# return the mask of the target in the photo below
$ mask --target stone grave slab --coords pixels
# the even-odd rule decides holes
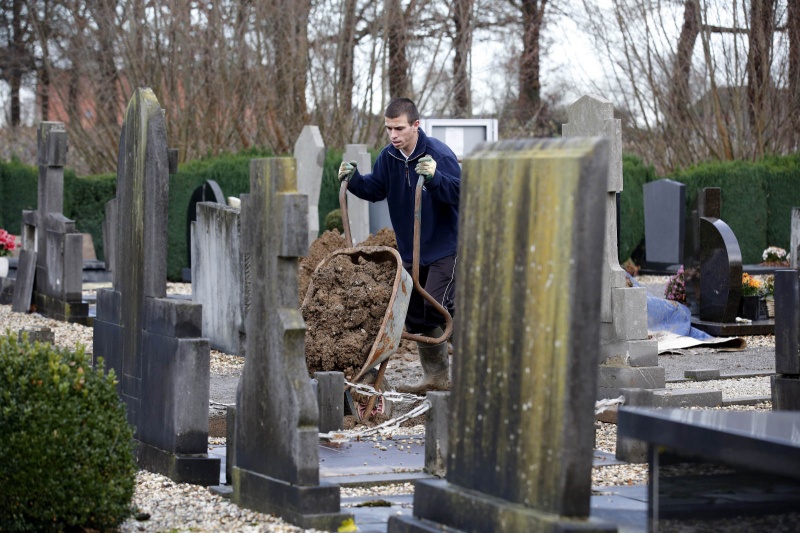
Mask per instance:
[[[242,196],[242,248],[250,269],[249,305],[245,319],[247,354],[237,394],[234,428],[234,461],[232,465],[233,500],[239,505],[266,513],[276,514],[301,527],[336,531],[351,515],[340,512],[339,487],[319,480],[318,407],[307,372],[304,349],[305,325],[298,307],[297,260],[308,250],[307,198],[297,192],[296,169],[294,157],[251,160],[250,194]]]
[[[635,407],[622,407],[619,411],[618,431],[628,437],[646,442],[649,446],[650,479],[648,499],[651,527],[659,527],[659,520],[671,520],[672,527],[679,527],[675,520],[705,518],[728,518],[732,515],[794,513],[800,504],[800,443],[796,438],[800,425],[800,420],[794,413],[702,411],[679,409],[651,409]],[[706,464],[724,466],[724,472],[707,475]],[[669,468],[675,462],[689,463],[678,471]],[[706,527],[713,529],[713,522],[706,522]]]
[[[117,182],[116,210],[118,218],[108,225],[116,230],[116,241],[127,245],[115,247],[113,288],[97,290],[97,315],[94,325],[93,358],[104,357],[107,368],[114,370],[118,379],[118,392],[125,403],[128,419],[135,429],[137,463],[141,467],[167,476],[175,481],[207,485],[216,484],[219,478],[220,464],[218,459],[208,457],[207,451],[210,360],[209,341],[201,336],[201,307],[184,299],[166,297],[167,245],[167,212],[170,155],[167,146],[164,113],[150,88],[138,88],[129,102],[121,130]]]
[[[192,300],[202,306],[203,333],[209,340],[211,348],[233,355],[245,355],[245,339],[242,309],[244,283],[240,239],[240,210],[218,203],[202,202],[196,204],[196,220],[192,223],[193,227],[191,243],[192,261]]]
[[[22,248],[31,252],[36,252],[36,264],[31,299],[38,312],[43,315],[57,320],[87,324],[91,323],[88,303],[82,300],[83,236],[75,228],[75,222],[63,216],[64,182],[64,169],[68,147],[65,123],[44,121],[40,123],[37,134],[38,194],[36,211],[23,211]]]
[[[348,191],[346,194],[352,241],[354,245],[357,245],[365,240],[369,235],[371,230],[370,221],[370,202],[360,199]],[[343,161],[357,161],[358,173],[365,174],[371,172],[371,157],[367,149],[367,145],[361,144],[346,144],[343,156]]]
[[[447,473],[445,479],[418,481],[415,486],[413,518],[391,516],[388,531],[457,531],[616,530],[613,526],[590,520],[591,473],[599,338],[604,233],[605,203],[596,201],[608,191],[608,140],[584,139],[515,140],[483,145],[464,160],[461,194],[462,211],[470,213],[460,227],[459,254],[472,259],[459,264],[453,346],[459,347],[454,362],[451,394]]]
[[[297,162],[297,169],[298,191],[308,197],[308,242],[310,246],[320,233],[320,224],[318,207],[326,152],[323,140],[318,126],[306,125],[302,130],[294,146],[294,156]]]
[[[183,282],[192,282],[192,255],[193,251],[192,240],[192,228],[193,222],[197,220],[196,208],[197,204],[203,202],[209,202],[226,205],[226,199],[218,183],[214,180],[207,180],[195,189],[190,197],[186,213],[186,243],[188,267],[183,269]]]
[[[17,312],[25,313],[29,312],[32,302],[34,280],[36,269],[37,253],[31,249],[22,249],[20,252],[15,286],[12,303],[12,311]]]

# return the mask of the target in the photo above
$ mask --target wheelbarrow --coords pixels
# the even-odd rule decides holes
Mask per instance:
[[[379,367],[373,387],[378,390],[382,383],[389,358],[396,352],[402,338],[430,344],[438,344],[447,340],[452,332],[452,318],[447,310],[436,301],[419,283],[419,254],[421,226],[421,201],[424,178],[420,175],[415,192],[415,214],[412,271],[411,277],[403,266],[401,257],[395,248],[381,246],[353,247],[347,207],[347,181],[342,181],[339,196],[346,248],[332,252],[316,267],[315,272],[326,265],[338,255],[349,255],[354,262],[361,257],[368,261],[382,262],[389,261],[396,267],[396,271],[390,300],[380,328],[363,367],[352,381],[357,382],[378,365]],[[441,337],[435,338],[404,332],[404,325],[413,286],[445,319],[445,331]],[[375,405],[376,397],[372,395],[367,404],[363,421],[370,418]],[[314,294],[314,278],[313,274],[303,303]]]

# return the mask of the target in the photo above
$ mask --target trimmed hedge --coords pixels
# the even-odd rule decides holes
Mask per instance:
[[[131,500],[134,492],[136,467],[133,450],[133,430],[126,420],[125,410],[116,392],[114,371],[105,374],[101,361],[94,369],[83,347],[74,352],[39,343],[19,342],[9,334],[0,338],[0,478],[0,531],[83,531],[87,528],[104,530],[119,524],[131,513]]]
[[[646,165],[637,156],[624,154],[623,159],[623,190],[620,196],[620,233],[618,258],[621,263],[628,259],[644,237],[643,184],[657,179],[654,167]]]

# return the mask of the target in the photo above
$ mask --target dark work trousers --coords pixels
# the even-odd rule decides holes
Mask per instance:
[[[419,281],[421,286],[443,307],[448,310],[452,317],[454,310],[455,286],[455,274],[457,255],[453,254],[435,261],[429,265],[419,267]],[[426,300],[415,290],[411,294],[405,325],[408,332],[419,334],[430,330],[445,323],[445,318]],[[411,274],[412,272],[412,264],[403,262],[403,267]]]

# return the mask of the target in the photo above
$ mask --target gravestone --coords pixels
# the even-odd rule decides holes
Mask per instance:
[[[458,352],[454,360],[446,479],[416,481],[413,517],[390,517],[388,532],[473,531],[612,531],[616,528],[589,519],[599,335],[604,227],[595,221],[604,219],[605,203],[596,200],[607,191],[608,141],[596,139],[527,139],[483,145],[464,160],[461,190],[461,210],[471,214],[461,220],[458,253],[471,261],[458,263],[454,342]]]
[[[605,137],[610,143],[609,170],[601,179],[605,180],[602,195],[605,205],[604,259],[602,265],[602,285],[600,339],[600,374],[597,394],[601,398],[619,397],[621,388],[665,388],[665,370],[658,366],[657,341],[647,339],[646,289],[642,287],[628,287],[626,274],[619,264],[617,250],[617,206],[616,195],[623,189],[622,168],[622,155],[620,121],[613,118],[613,105],[606,99],[593,95],[585,95],[572,104],[568,111],[569,123],[563,125],[563,137]]]
[[[735,321],[741,295],[742,281],[742,268],[741,253],[737,239],[729,226],[718,218],[700,217],[700,240],[701,244],[700,267],[700,287],[699,318],[704,321],[729,323]]]
[[[245,355],[245,337],[242,319],[242,291],[244,287],[243,272],[240,244],[240,210],[219,203],[203,202],[196,204],[197,215],[192,230],[192,300],[202,306],[202,331],[209,340],[211,348],[228,354]]]
[[[64,167],[66,163],[67,145],[67,132],[63,122],[41,122],[37,132],[38,190],[37,211],[23,211],[22,252],[28,251],[26,255],[35,254],[36,267],[33,282],[32,300],[38,312],[45,316],[59,320],[87,324],[91,322],[89,315],[89,304],[82,299],[83,235],[75,230],[75,222],[62,215],[63,207]],[[28,286],[17,286],[19,291],[26,290]],[[20,299],[27,299],[27,295],[20,295]]]
[[[301,527],[336,531],[351,516],[340,512],[340,495],[338,486],[320,482],[319,475],[318,424],[318,406],[307,371],[304,349],[305,325],[298,306],[297,260],[308,252],[307,198],[297,191],[295,161],[292,157],[251,160],[250,194],[242,196],[242,248],[250,267],[249,309],[245,318],[247,355],[237,391],[234,448],[235,463],[232,468],[233,501],[239,505],[264,513],[277,515]]]
[[[297,169],[298,191],[308,197],[308,213],[309,245],[319,236],[319,215],[318,208],[325,158],[325,146],[318,126],[305,125],[302,130],[294,146],[294,156],[297,162]]]
[[[370,202],[360,199],[348,191],[347,194],[347,206],[350,224],[351,236],[354,245],[357,245],[365,240],[370,234]],[[371,156],[367,150],[367,146],[362,144],[347,144],[343,156],[343,161],[357,161],[358,173],[366,174],[371,172]]]
[[[775,367],[776,375],[771,377],[772,404],[774,410],[787,410],[800,411],[800,276],[796,269],[776,270],[774,279],[775,317]]]
[[[669,179],[662,179],[643,184],[646,255],[646,261],[651,268],[663,268],[683,264],[685,211],[685,185]]]
[[[216,181],[212,180],[207,180],[196,188],[191,195],[187,209],[186,220],[186,241],[188,268],[183,268],[182,277],[184,282],[190,282],[192,273],[192,256],[193,252],[192,239],[192,223],[197,219],[197,212],[196,207],[198,203],[205,202],[211,202],[219,204],[226,205],[226,199],[221,189]]]
[[[791,213],[791,222],[790,245],[789,253],[790,257],[790,268],[794,269],[798,269],[798,255],[800,255],[800,207],[793,207]]]
[[[686,306],[690,309],[692,315],[699,315],[700,285],[700,260],[701,252],[700,229],[700,217],[721,218],[721,189],[716,187],[699,189],[696,201],[696,205],[687,218],[687,230],[685,234],[684,259],[685,273]]]
[[[117,219],[117,201],[114,197],[106,203],[104,208],[105,216],[102,226],[104,250],[104,261],[106,270],[109,272],[114,272],[114,259],[116,255],[116,229],[113,225]]]
[[[104,357],[107,369],[113,369],[118,379],[118,391],[125,404],[128,420],[135,427],[136,454],[139,467],[165,475],[175,481],[207,485],[218,484],[221,461],[207,456],[208,415],[210,376],[210,357],[208,340],[201,335],[202,310],[200,306],[184,299],[166,297],[167,245],[167,215],[170,162],[164,113],[150,88],[138,88],[129,102],[121,130],[116,193],[118,219],[110,225],[116,229],[116,241],[122,245],[115,247],[113,288],[97,290],[97,316],[94,324],[93,357]]]
[[[31,307],[37,257],[37,253],[31,249],[22,249],[19,256],[15,286],[12,298],[12,311],[17,312],[25,313],[29,312]]]

